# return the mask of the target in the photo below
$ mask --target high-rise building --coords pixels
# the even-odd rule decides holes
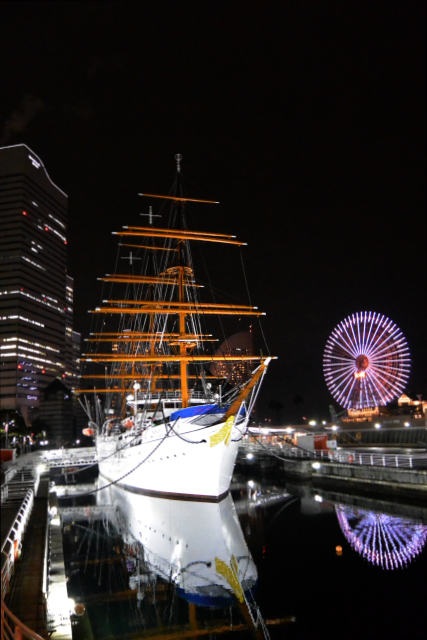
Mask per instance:
[[[66,277],[66,300],[65,323],[65,372],[64,381],[67,386],[74,391],[77,385],[80,363],[81,334],[73,330],[73,308],[74,286],[74,279],[68,275]]]
[[[0,408],[19,410],[28,423],[36,417],[43,391],[55,378],[66,379],[68,371],[72,346],[72,285],[71,297],[67,296],[66,264],[67,260],[67,195],[52,182],[41,159],[24,144],[0,148]]]
[[[210,373],[219,378],[225,378],[227,382],[231,387],[246,382],[249,378],[253,369],[253,362],[241,359],[242,356],[252,356],[254,352],[253,347],[253,339],[252,330],[235,333],[224,341],[216,352],[215,356],[235,356],[237,360],[233,361],[216,362],[210,365]]]

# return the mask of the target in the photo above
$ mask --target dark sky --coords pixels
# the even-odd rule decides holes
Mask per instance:
[[[283,419],[292,420],[304,415],[326,417],[331,398],[323,378],[322,359],[325,342],[335,326],[349,314],[370,309],[389,316],[406,335],[414,361],[408,391],[427,394],[426,312],[425,113],[425,4],[418,1],[392,2],[245,1],[191,2],[4,2],[0,4],[0,136],[2,144],[25,143],[42,158],[52,179],[69,195],[69,273],[75,277],[75,327],[85,334],[89,328],[87,310],[98,305],[101,297],[95,277],[112,270],[115,254],[110,232],[126,224],[140,224],[149,204],[136,196],[138,192],[168,193],[175,173],[174,153],[182,153],[184,189],[189,197],[218,199],[222,203],[190,209],[192,228],[235,234],[249,245],[242,249],[252,302],[268,313],[262,324],[271,353],[280,358],[270,369],[263,393],[264,406],[272,399],[284,403]],[[205,254],[217,287],[247,302],[238,249],[213,251],[210,247]],[[304,404],[294,405],[295,395],[303,396]]]

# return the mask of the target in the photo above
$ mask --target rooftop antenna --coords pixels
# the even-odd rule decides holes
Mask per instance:
[[[183,158],[181,154],[176,154],[175,157],[175,159],[177,163],[177,172],[180,173],[180,167],[181,161]]]
[[[162,217],[161,214],[153,214],[152,210],[152,206],[149,206],[149,213],[140,213],[141,216],[148,216],[149,218],[149,225],[152,225],[153,223],[153,217]]]

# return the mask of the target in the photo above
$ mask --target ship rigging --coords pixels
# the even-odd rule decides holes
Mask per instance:
[[[170,195],[139,194],[145,197],[160,198],[171,205],[167,227],[154,226],[154,217],[161,217],[149,208],[148,226],[124,226],[121,231],[112,232],[120,239],[120,247],[132,248],[128,261],[129,273],[115,272],[99,279],[111,289],[111,294],[90,313],[101,320],[101,328],[92,333],[87,342],[92,349],[81,358],[86,368],[80,379],[93,385],[96,397],[104,397],[103,416],[99,400],[95,401],[96,417],[93,424],[99,454],[106,454],[109,461],[103,468],[107,478],[118,478],[126,458],[128,464],[136,463],[132,487],[142,490],[157,491],[151,464],[151,481],[136,479],[136,469],[141,464],[135,449],[142,448],[146,454],[159,438],[166,437],[171,454],[177,442],[208,443],[210,448],[223,441],[228,449],[231,441],[240,438],[245,429],[270,358],[252,354],[234,355],[215,354],[211,349],[216,339],[204,328],[210,316],[258,317],[264,314],[252,305],[201,301],[202,286],[195,277],[190,245],[198,242],[241,247],[245,244],[229,234],[190,230],[187,226],[186,206],[188,202],[213,206],[216,201],[183,197],[181,180],[181,156],[177,155],[176,178]],[[248,380],[224,392],[222,380],[208,374],[208,367],[216,362],[234,362],[254,363],[254,370]],[[200,495],[219,496],[227,492],[237,448],[233,446],[226,456],[217,455],[214,484],[208,489],[209,481]],[[123,445],[128,435],[133,437],[127,442],[138,443],[132,454],[123,455]],[[106,320],[118,320],[115,332],[106,329]],[[185,483],[180,494],[194,494]],[[82,385],[78,394],[88,394],[91,390]],[[202,426],[207,432],[201,440],[199,432]],[[167,431],[155,430],[162,423]],[[168,483],[160,482],[162,493]],[[200,449],[196,466],[201,466]],[[190,455],[189,451],[181,451],[182,455]],[[197,438],[191,435],[197,429]],[[158,459],[152,456],[151,463]]]

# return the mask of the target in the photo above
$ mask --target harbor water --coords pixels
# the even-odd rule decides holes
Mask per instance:
[[[231,495],[218,504],[164,499],[127,492],[101,478],[80,484],[56,486],[61,520],[68,595],[75,603],[72,625],[73,640],[129,640],[139,638],[203,638],[380,639],[426,638],[427,506],[313,490],[312,486],[287,482],[279,470],[271,470],[267,477],[249,464],[234,475]]]

